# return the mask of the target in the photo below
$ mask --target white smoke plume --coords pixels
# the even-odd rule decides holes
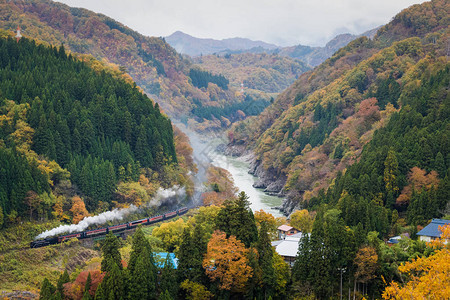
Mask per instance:
[[[86,217],[77,224],[63,225],[44,232],[38,235],[35,240],[68,233],[66,234],[77,232],[82,232],[92,225],[102,225],[109,221],[119,221],[128,215],[135,212],[144,207],[152,207],[164,204],[169,201],[175,204],[179,199],[183,199],[186,193],[184,187],[181,188],[176,185],[168,189],[159,188],[155,196],[147,203],[142,207],[137,207],[133,205],[127,208],[119,209],[114,209],[110,211],[104,212],[96,216],[92,216]]]

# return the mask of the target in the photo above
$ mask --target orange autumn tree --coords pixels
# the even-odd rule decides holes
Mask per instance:
[[[417,167],[412,167],[408,176],[408,180],[409,184],[404,187],[400,195],[396,201],[397,205],[405,205],[409,203],[414,190],[417,192],[421,192],[422,189],[429,190],[432,188],[437,188],[439,182],[438,173],[434,170],[427,174],[427,172]]]
[[[64,284],[64,295],[69,299],[79,300],[83,299],[84,290],[85,288],[87,279],[89,274],[91,275],[91,282],[89,290],[89,293],[92,298],[94,297],[99,284],[101,283],[105,275],[106,274],[97,269],[95,270],[82,271],[77,277],[74,282],[71,282]]]
[[[89,214],[85,206],[83,199],[78,196],[74,196],[72,199],[72,208],[69,210],[72,212],[73,218],[72,220],[74,224],[78,224],[84,217],[89,216]]]
[[[450,299],[450,224],[439,228],[442,232],[441,238],[428,244],[437,249],[434,254],[428,257],[420,257],[410,262],[407,262],[399,267],[399,271],[408,276],[408,280],[406,284],[402,286],[393,281],[383,292],[383,299]]]
[[[230,236],[227,240],[225,232],[215,231],[207,245],[207,252],[203,261],[203,267],[211,280],[214,281],[219,280],[220,283],[219,288],[223,290],[227,290],[235,292],[240,292],[244,291],[246,283],[252,275],[252,269],[248,264],[247,254],[249,250],[245,248],[245,246],[241,241],[237,240],[235,236]]]

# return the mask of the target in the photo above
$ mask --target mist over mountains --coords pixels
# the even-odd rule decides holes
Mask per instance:
[[[334,54],[339,49],[345,46],[350,42],[360,37],[365,36],[371,39],[374,37],[379,27],[358,35],[350,34],[342,34],[338,35],[331,40],[323,47],[314,47],[300,44],[286,47],[282,47],[261,41],[255,41],[245,38],[232,38],[219,40],[208,38],[198,38],[182,32],[177,31],[164,39],[180,53],[192,56],[197,56],[213,54],[223,55],[232,54],[253,53],[260,54],[258,53],[276,54],[293,58],[298,59],[313,67],[318,65]]]

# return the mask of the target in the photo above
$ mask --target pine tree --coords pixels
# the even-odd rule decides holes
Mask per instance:
[[[4,219],[3,209],[1,205],[0,206],[0,230],[3,227]],[[1,203],[5,200],[3,199],[2,198],[2,194],[0,191],[0,203]]]
[[[104,288],[104,285],[106,285],[106,282],[104,277],[102,283],[101,281],[97,288],[94,299],[97,300],[106,300],[107,298]]]
[[[101,270],[104,272],[110,272],[114,263],[121,271],[122,269],[121,256],[119,250],[119,240],[114,234],[110,233],[106,236],[102,249],[102,253],[103,259],[101,263]]]
[[[384,163],[385,168],[384,171],[384,179],[386,191],[387,193],[392,192],[395,196],[399,189],[398,186],[398,174],[399,176],[398,163],[397,158],[395,153],[393,150],[389,150],[386,159]]]
[[[446,168],[444,158],[441,152],[438,152],[435,158],[434,163],[434,168],[437,172],[438,173],[440,178],[444,178],[446,174]]]
[[[259,236],[257,244],[256,242],[256,247],[259,257],[259,264],[262,270],[262,292],[265,299],[269,296],[273,295],[275,287],[276,281],[274,269],[273,264],[273,250],[270,239],[268,233],[268,228],[266,223],[262,221]]]
[[[178,284],[176,275],[176,271],[174,268],[170,254],[168,254],[165,261],[164,266],[161,271],[160,283],[161,297],[166,294],[172,298],[175,298],[177,294],[178,290]]]
[[[39,299],[46,300],[50,300],[55,299],[55,295],[54,294],[56,290],[55,286],[52,284],[50,282],[47,278],[43,278],[45,279],[43,280],[40,292],[40,296]]]
[[[57,293],[58,299],[64,299],[64,284],[70,282],[70,278],[68,273],[66,269],[63,274],[61,274],[58,280],[57,285]]]
[[[156,269],[154,265],[154,261],[151,247],[140,226],[133,235],[132,250],[130,254],[130,259],[128,269],[128,299],[152,299],[156,298]]]
[[[233,235],[244,243],[246,247],[250,247],[252,243],[256,242],[258,237],[258,233],[253,214],[249,206],[248,196],[243,192],[241,192],[236,200],[232,201],[226,201],[225,206],[220,211],[216,219],[216,228],[226,233],[228,237]]]
[[[124,273],[115,262],[113,262],[110,271],[108,271],[103,280],[106,283],[103,287],[103,291],[105,295],[108,295],[106,299],[111,300],[117,300],[126,299],[126,296],[124,292],[125,286],[125,282]]]
[[[166,291],[162,293],[161,294],[159,298],[159,300],[171,300],[175,299],[170,293],[168,290],[164,290]]]
[[[90,290],[92,282],[91,275],[91,273],[89,272],[84,289],[84,291],[83,295],[82,300],[91,300],[92,298],[92,296],[90,294]]]
[[[180,283],[187,279],[192,280],[194,276],[192,266],[193,258],[197,253],[194,242],[191,235],[189,228],[185,228],[183,232],[180,247],[178,253],[178,266],[177,270],[178,278],[178,283]]]
[[[138,258],[136,262],[133,270],[130,270],[130,279],[128,289],[128,299],[156,299],[156,275],[154,270],[155,268],[150,259],[150,255],[148,252],[148,248],[144,247]]]

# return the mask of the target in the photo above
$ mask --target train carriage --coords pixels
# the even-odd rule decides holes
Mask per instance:
[[[180,215],[184,214],[189,210],[187,209],[189,208],[185,207],[178,210],[178,215]]]
[[[99,235],[106,234],[108,232],[108,228],[100,228],[98,229],[90,230],[85,232],[85,236],[88,237]]]
[[[152,224],[157,222],[163,220],[163,215],[160,215],[155,217],[149,218],[149,224]]]
[[[133,221],[129,223],[130,225],[130,227],[134,227],[142,224],[143,225],[147,224],[148,222],[148,218],[144,219]]]
[[[74,237],[79,239],[88,238],[100,235],[104,235],[110,232],[116,232],[120,231],[134,228],[139,225],[148,225],[164,220],[172,218],[178,215],[182,215],[188,211],[188,208],[184,207],[183,208],[169,212],[165,214],[143,219],[138,220],[127,223],[120,224],[107,227],[84,231],[84,232],[73,233],[56,237],[52,237],[41,240],[32,241],[30,244],[30,248],[35,248],[47,246],[53,244],[60,243]]]
[[[61,236],[58,237],[58,242],[60,243],[71,238],[81,238],[83,233],[75,233],[73,234],[72,234]]]
[[[164,215],[165,219],[171,218],[175,216],[176,214],[177,216],[177,211],[173,211],[168,213],[167,213]]]
[[[111,232],[115,232],[127,229],[128,227],[129,229],[129,223],[123,223],[125,224],[121,224],[108,227],[108,230]]]

